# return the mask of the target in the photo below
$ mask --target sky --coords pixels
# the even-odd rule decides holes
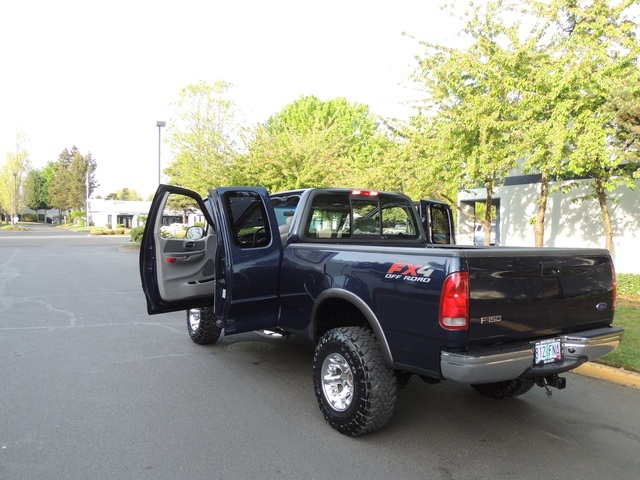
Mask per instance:
[[[158,154],[158,120],[172,121],[172,104],[178,100],[181,89],[191,83],[225,81],[233,85],[231,93],[238,115],[247,126],[264,121],[303,95],[315,95],[323,101],[343,96],[350,102],[368,104],[373,115],[406,118],[412,113],[407,103],[420,97],[409,77],[418,64],[414,57],[422,52],[418,40],[448,44],[460,29],[441,8],[442,0],[224,0],[109,0],[2,0],[0,7],[0,166],[15,148],[17,131],[26,134],[25,149],[34,168],[41,168],[75,145],[83,155],[89,152],[97,163],[96,179],[100,185],[93,196],[105,195],[127,187],[146,197],[157,188]],[[172,157],[164,138],[161,146],[162,168],[166,167]]]

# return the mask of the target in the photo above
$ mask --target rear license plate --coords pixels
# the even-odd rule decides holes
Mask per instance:
[[[535,365],[542,365],[555,362],[562,360],[562,346],[559,338],[536,342],[534,345],[534,361]]]

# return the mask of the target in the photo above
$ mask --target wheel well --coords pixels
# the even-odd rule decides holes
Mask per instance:
[[[315,338],[318,339],[328,331],[334,328],[353,326],[364,327],[372,331],[372,329],[362,312],[353,304],[346,300],[338,298],[332,298],[324,301],[317,312],[315,320]]]

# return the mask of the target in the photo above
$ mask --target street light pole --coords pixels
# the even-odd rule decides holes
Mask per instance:
[[[161,129],[166,126],[166,122],[164,121],[157,121],[158,133],[158,185],[162,184],[161,183]]]
[[[11,220],[12,225],[18,223],[14,220],[18,217],[17,196],[18,192],[17,181],[17,177],[18,173],[17,172],[13,172],[14,180],[14,214]]]
[[[87,228],[90,226],[89,207],[90,185],[89,180],[90,178],[89,167],[87,168],[86,177],[86,199],[85,220],[85,227]]]

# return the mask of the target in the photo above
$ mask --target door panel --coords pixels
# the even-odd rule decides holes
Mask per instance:
[[[147,301],[147,307],[149,314],[161,313],[205,306],[213,303],[215,279],[215,259],[218,241],[212,217],[200,196],[194,192],[176,187],[161,185],[156,193],[148,216],[140,253],[140,274]],[[200,238],[188,238],[187,230],[197,222],[204,222],[204,236]]]
[[[215,234],[209,234],[206,238],[195,240],[165,238],[159,237],[158,241],[162,254],[156,257],[157,266],[161,280],[158,284],[161,298],[166,301],[184,300],[208,295],[213,296],[214,264],[212,257],[208,256],[208,252],[215,252],[216,244]]]
[[[225,276],[217,284],[214,308],[217,316],[225,320],[225,334],[237,333],[272,327],[277,324],[279,305],[279,272],[282,255],[282,245],[275,214],[265,189],[256,187],[235,187],[233,188],[221,188],[211,192],[220,224],[220,234],[223,239],[225,254]]]

